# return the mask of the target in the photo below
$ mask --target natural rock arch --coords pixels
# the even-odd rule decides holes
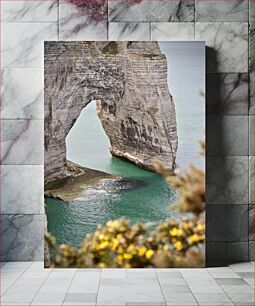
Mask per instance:
[[[161,160],[170,168],[174,168],[177,148],[177,139],[175,109],[174,104],[167,85],[167,61],[156,42],[45,42],[45,176],[47,182],[65,176],[67,171],[66,150],[65,140],[66,136],[78,117],[82,109],[92,100],[97,100],[97,110],[104,129],[110,141],[112,154],[127,159],[141,167],[153,170],[155,157]]]

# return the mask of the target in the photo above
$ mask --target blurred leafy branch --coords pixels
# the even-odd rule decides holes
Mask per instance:
[[[149,267],[163,268],[172,267],[204,267],[205,219],[204,215],[205,207],[205,176],[203,171],[192,165],[185,171],[175,170],[173,173],[166,169],[162,163],[156,162],[156,171],[165,177],[167,183],[178,191],[180,200],[169,208],[177,210],[181,213],[185,213],[185,217],[178,220],[172,218],[159,224],[152,233],[149,226],[142,224],[137,224],[131,225],[128,220],[122,218],[118,220],[108,221],[105,226],[99,225],[95,233],[88,234],[79,249],[69,244],[62,244],[58,246],[54,237],[48,233],[44,236],[46,242],[55,254],[51,260],[51,267],[77,267],[81,268],[92,267],[132,268]],[[201,143],[202,154],[204,154],[204,143]]]

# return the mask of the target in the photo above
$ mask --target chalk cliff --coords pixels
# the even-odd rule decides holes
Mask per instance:
[[[170,168],[174,168],[177,148],[177,140],[175,107],[167,85],[167,60],[161,52],[157,42],[45,42],[45,182],[67,175],[66,149],[65,138],[84,107],[93,100],[97,100],[97,111],[103,127],[110,141],[112,154],[126,159],[146,169],[153,170],[155,157],[163,162]],[[86,130],[83,135],[86,137]]]

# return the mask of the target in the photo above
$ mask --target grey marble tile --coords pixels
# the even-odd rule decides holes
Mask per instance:
[[[154,41],[166,41],[170,40],[175,41],[185,41],[194,40],[195,34],[195,28],[193,23],[186,23],[182,22],[178,23],[160,22],[156,23],[151,23],[151,39]]]
[[[211,241],[248,242],[248,205],[207,205],[206,210],[207,221],[206,228],[206,233],[207,241]]]
[[[141,283],[139,284],[135,282],[132,284],[127,281],[123,279],[121,283],[119,282],[115,285],[100,285],[99,288],[97,302],[98,305],[107,305],[105,304],[112,305],[119,305],[119,303],[139,303],[141,302],[145,303],[158,301],[156,302],[164,302],[164,298],[162,292],[158,283],[152,286],[145,283]]]
[[[255,218],[254,213],[254,204],[250,204],[249,207],[249,239],[250,241],[254,240],[254,216]]]
[[[254,293],[229,293],[228,295],[234,303],[237,306],[247,306],[249,305],[253,306],[254,304]]]
[[[107,14],[106,7],[106,0],[105,3],[105,12],[98,14],[98,22],[94,20],[92,15],[96,15],[94,11],[90,12],[86,9],[86,5],[83,9],[82,2],[81,0],[79,6],[79,1],[59,1],[59,39],[62,40],[107,40],[107,22],[106,18]]]
[[[218,278],[216,279],[223,278],[240,278],[240,277],[233,269],[228,266],[219,266],[215,267],[207,268],[207,270],[213,278]]]
[[[59,292],[50,292],[52,293],[46,292],[41,292],[39,291],[33,300],[33,301],[30,305],[51,305],[58,306],[63,305],[64,300],[66,293],[65,291]],[[94,304],[90,305],[93,306],[93,305]]]
[[[249,159],[249,204],[254,204],[254,156],[250,156]]]
[[[206,172],[206,202],[209,207],[212,203],[220,206],[220,204],[248,204],[248,188],[249,184],[248,169],[248,157],[243,156],[232,156],[234,157],[216,158],[207,157]]]
[[[44,212],[43,177],[43,166],[31,165],[2,165],[1,168],[1,214],[39,214]]]
[[[162,21],[169,22],[189,22],[194,21],[194,0],[143,0],[139,1],[125,0],[108,0],[108,9],[109,21],[139,22],[153,21],[157,22]]]
[[[1,225],[1,230],[2,244],[2,260],[7,261],[23,261],[25,260],[30,261],[43,260],[43,247],[44,225],[44,215],[0,215]]]
[[[1,118],[8,119],[44,119],[43,108],[43,68],[5,68],[2,72],[2,82],[1,91],[2,103]]]
[[[249,145],[249,135],[248,131],[249,121],[249,116],[208,116],[206,124],[207,156],[244,156],[248,155]]]
[[[249,19],[250,21],[254,21],[254,0],[249,0]]]
[[[253,272],[254,270],[254,263],[252,262],[239,262],[241,263],[232,264],[228,266],[236,273],[245,272]]]
[[[225,242],[206,242],[206,267],[218,265],[219,261],[220,262],[222,263],[227,262],[227,243]]]
[[[225,293],[215,293],[213,294],[209,292],[207,293],[196,293],[195,296],[196,300],[198,301],[199,305],[234,305],[234,304]]]
[[[126,289],[126,302],[129,303],[134,303],[141,302],[145,303],[149,302],[153,303],[158,302],[165,302],[165,300],[160,287],[159,285],[152,287],[148,287],[144,285],[139,286],[135,285],[131,286],[127,286]]]
[[[166,304],[170,306],[171,305],[177,306],[178,305],[198,305],[198,304],[192,293],[178,293],[180,294],[172,293],[167,293],[169,294],[164,294],[165,300],[166,300]]]
[[[120,40],[127,41],[138,41],[140,40],[145,41],[149,41],[150,39],[150,27],[149,23],[137,23],[117,22],[110,22],[109,24],[109,28],[108,39],[111,40],[116,41]]]
[[[43,21],[44,22],[57,22],[58,16],[58,0],[52,0],[42,1],[44,0],[34,1],[19,0],[7,1],[3,0],[1,3],[2,18],[2,22],[10,21],[39,22]]]
[[[253,272],[238,272],[237,274],[242,278],[245,280],[246,279],[254,279],[255,273]]]
[[[91,303],[96,302],[97,294],[98,293],[86,293],[80,292],[82,293],[67,293],[66,297],[65,298],[64,302],[77,303]]]
[[[222,73],[207,73],[206,78],[206,103],[207,115],[247,115],[248,113],[248,73],[232,73],[228,74]]]
[[[253,288],[253,291],[255,287],[254,280],[254,276],[251,278],[244,278],[244,279],[249,286]],[[250,258],[249,261],[254,261],[254,260]]]
[[[102,269],[101,276],[101,280],[106,278],[107,279],[113,279],[111,278],[117,279],[121,279],[126,278],[127,274],[126,276],[127,272],[126,274],[126,269],[122,269],[118,268],[120,269],[104,268],[106,269]]]
[[[163,285],[165,284],[160,284],[161,288],[164,295],[165,296],[167,296],[167,294],[171,294],[174,293],[178,294],[187,293],[191,293],[191,291],[187,284],[184,285],[172,284],[170,287],[169,284]]]
[[[254,72],[252,69],[249,74],[249,114],[251,115],[255,115],[254,108],[255,108],[254,91]]]
[[[153,302],[129,302],[125,304],[128,306],[153,306],[158,305],[156,306],[166,305],[166,303],[161,301],[162,302],[155,301]]]
[[[218,0],[212,0],[208,1],[202,0],[196,0],[196,21],[207,21],[205,22],[214,21],[232,21],[230,22],[237,21],[248,21],[248,11],[249,5],[247,0],[241,0],[221,1],[220,4]]]
[[[248,72],[248,23],[238,22],[197,22],[195,26],[195,40],[202,40],[206,41],[207,51],[207,72],[220,72],[224,73],[237,72]]]
[[[254,71],[254,23],[250,23],[252,24],[249,24],[249,69],[250,71]]]
[[[249,155],[254,156],[254,136],[255,138],[254,133],[254,116],[249,116]]]
[[[1,157],[1,164],[17,165],[21,164],[28,165],[43,165],[43,153],[44,155],[43,146],[43,120],[9,120],[1,119],[1,148],[2,152]]]
[[[254,97],[254,24],[253,22],[250,26],[249,35],[249,98],[250,96],[249,102],[249,106],[250,114],[253,115],[254,115],[254,108],[255,104]]]
[[[227,244],[228,262],[229,263],[241,262],[245,262],[249,260],[249,243],[248,241],[246,242],[230,242]]]
[[[254,241],[249,241],[249,259],[250,261],[254,261]]]
[[[1,28],[2,32],[2,68],[11,67],[15,68],[20,67],[43,67],[43,51],[44,53],[43,44],[44,40],[58,40],[57,29],[57,23],[39,22],[8,22],[2,24]]]

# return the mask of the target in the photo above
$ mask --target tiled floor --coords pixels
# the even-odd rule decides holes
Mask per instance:
[[[42,262],[10,262],[1,264],[1,298],[0,305],[117,305],[215,305],[254,305],[254,263],[244,263],[232,265],[228,267],[200,269],[128,269],[44,269]]]

